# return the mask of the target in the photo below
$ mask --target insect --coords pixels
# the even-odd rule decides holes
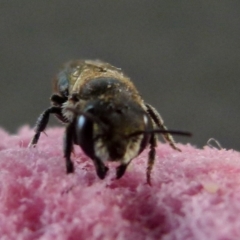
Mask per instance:
[[[77,60],[66,63],[53,81],[54,88],[54,92],[50,98],[52,105],[41,114],[38,119],[36,125],[35,133],[29,145],[34,147],[37,143],[41,134],[45,129],[49,120],[50,114],[54,114],[60,121],[66,124],[64,143],[64,156],[66,163],[66,173],[74,173],[74,167],[71,157],[74,144],[79,145],[87,156],[92,159],[99,179],[104,179],[108,170],[106,165],[106,161],[116,161],[120,163],[116,170],[116,178],[118,179],[122,177],[131,161],[137,156],[150,144],[150,149],[148,159],[148,164],[146,172],[147,178],[147,182],[151,185],[151,172],[155,158],[155,147],[157,146],[158,136],[160,132],[173,149],[180,151],[175,144],[171,134],[190,135],[188,132],[174,131],[167,130],[160,115],[154,107],[144,102],[132,82],[121,70],[107,63],[97,60]]]

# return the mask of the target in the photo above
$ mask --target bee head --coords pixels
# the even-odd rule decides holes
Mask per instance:
[[[145,148],[149,141],[151,134],[147,133],[148,131],[152,130],[152,123],[149,117],[141,107],[134,103],[124,102],[122,101],[118,103],[109,101],[97,101],[88,103],[83,112],[77,114],[76,121],[76,144],[80,145],[86,155],[93,159],[97,158],[103,161],[119,161],[123,163],[128,163],[131,159],[135,157]],[[133,134],[140,131],[140,134]]]
[[[144,150],[153,134],[162,134],[166,133],[190,136],[192,134],[188,132],[159,129],[154,129],[150,118],[146,112],[137,104],[133,102],[126,102],[122,101],[119,103],[107,101],[97,101],[93,102],[90,102],[85,106],[84,111],[80,111],[72,109],[67,109],[75,113],[75,144],[79,145],[85,153],[88,156],[92,159],[98,159],[102,161],[118,161],[124,164],[128,164],[131,160],[138,155]]]

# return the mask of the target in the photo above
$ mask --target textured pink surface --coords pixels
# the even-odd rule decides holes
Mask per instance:
[[[147,150],[133,161],[123,178],[115,181],[115,166],[111,165],[108,175],[105,180],[99,180],[96,175],[91,161],[81,151],[76,145],[74,158],[76,169],[75,174],[66,175],[62,149],[63,128],[47,129],[48,136],[42,135],[36,149],[28,149],[27,145],[34,132],[25,126],[19,132],[17,136],[11,136],[0,129],[0,233],[1,239],[116,239],[148,239],[178,239],[185,240],[190,239],[203,240],[207,239],[216,240],[240,239],[240,154],[232,150],[218,150],[207,147],[202,150],[190,146],[178,145],[182,149],[182,153],[172,150],[168,145],[160,143],[157,150],[158,156],[152,175],[152,187],[146,185],[145,170],[146,166]]]

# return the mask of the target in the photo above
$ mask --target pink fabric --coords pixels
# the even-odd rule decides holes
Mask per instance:
[[[82,153],[79,147],[75,146],[75,156],[73,156],[76,168],[75,174],[66,175],[62,149],[63,128],[53,128],[46,131],[48,136],[42,135],[36,149],[28,149],[27,145],[34,132],[27,127],[23,127],[16,136],[11,135],[0,129],[0,233],[1,239],[107,239],[127,240],[174,239],[186,240],[190,239],[203,240],[207,239],[218,240],[240,239],[240,153],[232,150],[220,150],[207,147],[203,149],[197,149],[189,145],[178,145],[183,152],[174,151],[166,144],[159,143],[157,150],[157,158],[152,175],[152,187],[146,185],[145,171],[146,171],[147,150],[134,160],[121,180],[115,180],[115,165],[110,164],[110,169],[106,179],[101,180],[97,177],[91,160]]]

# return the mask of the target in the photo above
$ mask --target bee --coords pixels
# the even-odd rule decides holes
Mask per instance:
[[[54,114],[62,123],[66,124],[64,143],[64,156],[66,163],[66,173],[74,173],[74,165],[71,159],[71,154],[73,151],[73,145],[79,145],[87,156],[92,159],[97,175],[100,179],[104,179],[109,168],[105,165],[107,161],[116,161],[120,163],[116,170],[116,178],[118,179],[122,177],[131,161],[137,156],[150,144],[150,148],[146,173],[147,177],[147,183],[151,185],[151,173],[155,159],[155,149],[157,145],[159,132],[168,143],[173,149],[181,151],[176,145],[171,134],[190,135],[188,132],[174,131],[167,130],[160,115],[154,107],[144,101],[128,76],[125,75],[120,69],[100,60],[75,60],[64,65],[62,69],[54,79],[53,84],[54,91],[50,99],[52,104],[39,117],[36,124],[35,134],[30,142],[29,146],[35,146],[37,143],[41,134],[45,129],[48,123],[50,115]]]

